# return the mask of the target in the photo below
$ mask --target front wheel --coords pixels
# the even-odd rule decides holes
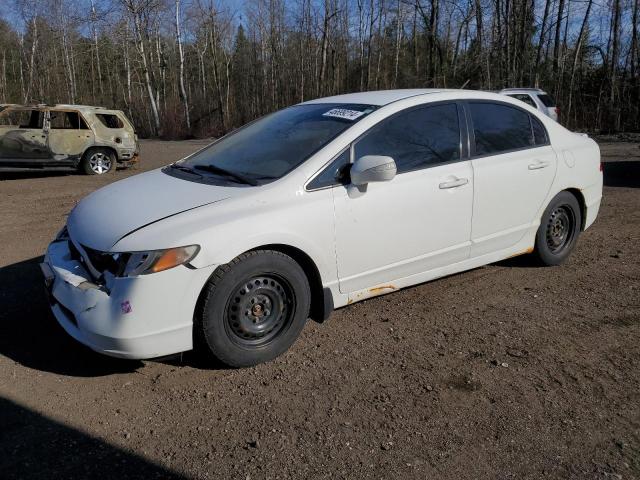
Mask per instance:
[[[553,198],[543,215],[536,236],[535,255],[542,264],[551,266],[560,264],[565,261],[575,246],[581,227],[581,213],[580,206],[574,195],[564,190]]]
[[[115,155],[110,150],[101,148],[92,148],[85,153],[82,159],[80,167],[83,172],[88,175],[100,175],[116,171],[116,164]]]
[[[265,250],[249,252],[241,255],[228,264],[218,267],[205,288],[194,322],[195,347],[207,351],[222,363],[232,367],[247,367],[270,360],[284,353],[297,339],[307,320],[310,306],[310,288],[306,275],[297,262],[290,257],[278,251]]]

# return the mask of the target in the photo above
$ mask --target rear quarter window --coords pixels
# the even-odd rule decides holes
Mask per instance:
[[[119,129],[124,128],[124,124],[122,120],[118,116],[114,114],[95,114],[96,116],[105,127],[112,129]]]
[[[548,135],[546,130],[542,123],[535,117],[532,115],[530,116],[534,142],[536,146],[547,145],[549,142]]]
[[[543,104],[548,108],[553,107],[556,105],[555,100],[550,95],[546,94],[539,94],[538,97]]]
[[[527,94],[508,94],[509,97],[515,98],[537,109],[538,108],[534,100]]]

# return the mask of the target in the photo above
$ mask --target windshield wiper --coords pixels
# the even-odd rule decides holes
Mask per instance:
[[[239,173],[233,172],[217,166],[213,165],[195,165],[193,169],[205,171],[226,176],[235,179],[237,182],[253,186],[257,186],[258,182],[254,179],[246,176]]]
[[[194,175],[197,175],[201,177],[203,176],[197,172],[192,168],[176,163],[174,163],[169,165],[170,168],[176,169],[187,172]]]

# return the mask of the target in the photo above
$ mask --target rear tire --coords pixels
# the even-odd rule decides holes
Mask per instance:
[[[309,283],[304,272],[298,263],[290,257],[278,251],[264,250],[244,253],[229,263],[218,267],[204,289],[194,321],[194,337],[196,349],[209,354],[223,364],[233,367],[247,367],[271,360],[288,350],[300,334],[308,318],[311,298]]]
[[[543,265],[551,266],[563,263],[570,254],[576,244],[581,228],[582,222],[580,205],[574,195],[567,191],[563,191],[553,198],[543,215],[536,236],[536,242],[534,254]]]
[[[111,150],[103,148],[91,148],[85,152],[81,161],[80,170],[87,175],[100,175],[115,172],[116,168],[116,159],[114,154]]]

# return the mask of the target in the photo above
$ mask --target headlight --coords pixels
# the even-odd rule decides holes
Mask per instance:
[[[197,244],[189,246],[168,249],[147,251],[115,253],[101,252],[85,247],[83,247],[93,268],[100,273],[107,271],[117,277],[131,277],[164,271],[189,262],[196,256],[200,248]]]
[[[196,256],[199,250],[199,245],[192,245],[190,246],[173,248],[164,250],[159,250],[140,252],[134,252],[127,254],[120,254],[129,256],[128,257],[121,276],[135,276],[164,271],[189,262]]]

